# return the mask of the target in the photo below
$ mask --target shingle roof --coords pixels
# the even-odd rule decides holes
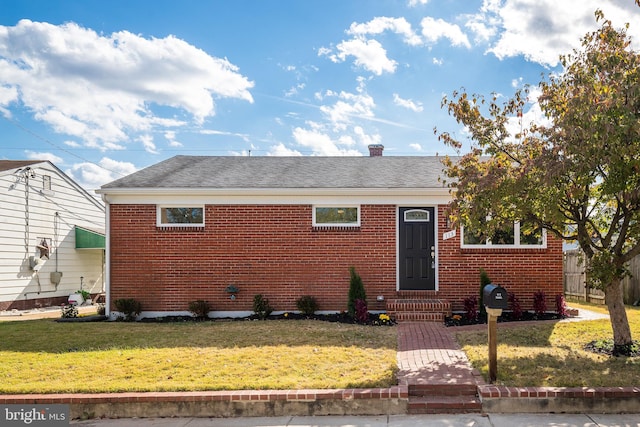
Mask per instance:
[[[442,174],[443,166],[439,157],[412,156],[352,157],[254,157],[190,156],[176,156],[169,159],[102,186],[100,192],[110,189],[141,188],[205,188],[228,189],[271,188],[275,189],[294,188],[442,188],[443,184],[437,180]]]
[[[27,166],[37,164],[43,162],[40,160],[0,160],[0,171],[4,171],[21,168]]]

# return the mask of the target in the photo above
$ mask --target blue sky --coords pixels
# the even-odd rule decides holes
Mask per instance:
[[[581,36],[597,27],[593,13],[599,6],[616,25],[640,22],[640,10],[632,0],[206,0],[81,0],[0,0],[0,159],[48,159],[89,190],[175,155],[368,155],[368,144],[383,143],[386,155],[455,154],[436,140],[433,127],[464,137],[465,133],[440,107],[441,97],[463,87],[470,93],[510,95],[524,84],[537,85],[543,74],[559,72],[558,56],[579,46]],[[540,119],[535,96],[523,119]],[[640,24],[628,30],[635,40],[640,40]]]

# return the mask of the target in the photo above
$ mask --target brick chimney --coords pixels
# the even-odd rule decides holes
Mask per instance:
[[[383,156],[384,145],[380,144],[372,144],[368,146],[370,154],[370,157],[379,157]]]

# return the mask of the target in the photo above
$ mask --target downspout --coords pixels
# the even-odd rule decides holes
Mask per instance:
[[[106,194],[102,194],[102,199],[105,204],[105,263],[104,261],[105,269],[104,277],[105,299],[105,316],[110,317],[111,293],[110,292],[110,220],[110,204]]]

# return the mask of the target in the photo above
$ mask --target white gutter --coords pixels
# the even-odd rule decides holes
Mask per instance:
[[[118,199],[137,197],[156,199],[163,196],[208,197],[300,197],[333,196],[343,197],[348,196],[356,197],[361,196],[378,196],[382,197],[405,196],[444,196],[451,197],[453,189],[440,187],[436,188],[319,188],[279,189],[270,188],[258,189],[254,188],[246,189],[217,189],[188,187],[190,188],[141,188],[107,189],[95,190],[106,204],[116,204]]]

